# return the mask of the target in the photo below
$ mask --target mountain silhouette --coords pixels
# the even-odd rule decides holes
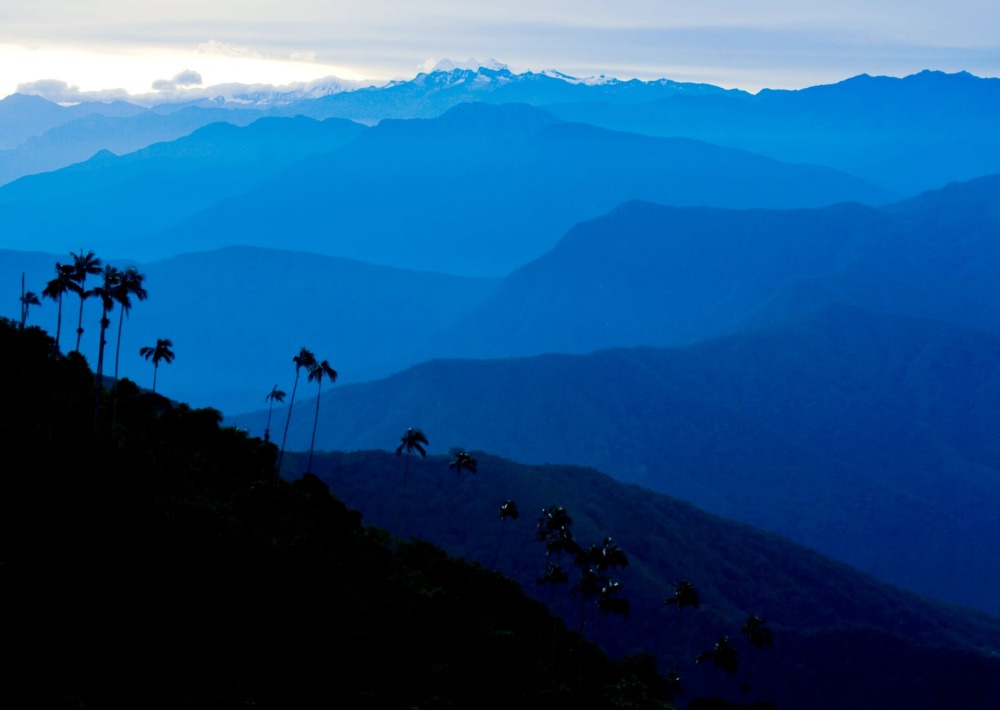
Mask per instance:
[[[430,361],[380,381],[334,388],[327,394],[316,447],[333,451],[393,447],[400,426],[416,423],[436,441],[495,453],[526,463],[562,463],[594,466],[620,479],[691,501],[703,509],[777,532],[892,583],[933,596],[998,612],[995,590],[1000,578],[993,551],[1000,545],[993,502],[1000,493],[1000,454],[994,433],[1000,399],[1000,336],[932,321],[885,317],[849,307],[831,307],[811,316],[730,337],[675,349],[615,349],[580,356],[548,355],[519,359]],[[309,433],[305,420],[293,422],[289,446],[302,449]],[[252,431],[263,430],[261,414],[233,418]]]
[[[878,203],[890,199],[887,192],[830,169],[788,164],[687,139],[645,137],[559,121],[530,106],[469,104],[457,107],[438,119],[383,122],[338,151],[299,163],[242,196],[227,199],[134,249],[161,254],[224,245],[235,240],[255,246],[274,246],[276,233],[282,235],[282,247],[345,257],[392,266],[480,276],[499,276],[544,253],[574,223],[600,215],[625,200],[638,198],[675,204],[738,207],[789,207],[816,206],[849,200]]]

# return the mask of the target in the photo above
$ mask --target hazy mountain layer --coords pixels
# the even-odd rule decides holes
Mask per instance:
[[[346,382],[375,378],[432,357],[497,357],[558,351],[581,353],[612,346],[678,345],[804,314],[827,303],[850,303],[881,312],[940,319],[1000,332],[1000,295],[994,273],[1000,266],[994,235],[1000,224],[994,199],[1000,177],[956,185],[878,210],[855,205],[791,211],[685,209],[633,203],[570,230],[554,250],[499,282],[411,274],[323,257],[251,249],[199,254],[148,266],[151,300],[135,307],[125,330],[126,354],[162,336],[189,343],[218,343],[217,353],[201,347],[176,364],[187,388],[177,394],[199,404],[216,404],[230,413],[257,407],[263,383],[289,385],[288,361],[301,345],[327,353]],[[8,252],[0,266],[6,270],[0,284],[15,313],[22,271],[27,271],[27,288],[38,293],[52,276],[54,261],[69,261],[69,252],[47,256]],[[102,176],[128,174],[131,157],[112,159],[108,171],[91,170],[96,189]],[[48,301],[30,317],[55,332],[55,304]],[[226,154],[240,160],[258,144],[212,141],[207,146],[230,145]],[[276,121],[244,129],[215,126],[208,131],[239,136],[283,123]],[[133,358],[122,361],[126,375],[141,382],[147,369]],[[164,169],[181,173],[188,160],[159,160]],[[96,332],[97,306],[89,302],[86,328]],[[228,362],[229,343],[240,343],[238,362]],[[51,193],[69,189],[48,175]],[[83,347],[92,359],[97,349],[88,336]],[[319,134],[329,126],[302,119]],[[202,182],[205,192],[225,188]],[[193,140],[175,147],[199,148]]]
[[[0,202],[10,231],[4,246],[12,248],[77,250],[83,246],[114,256],[135,258],[153,248],[148,244],[160,230],[173,225],[228,196],[241,194],[302,158],[328,152],[349,142],[365,129],[359,124],[335,119],[321,122],[300,117],[295,119],[266,118],[241,128],[228,123],[213,123],[175,141],[159,143],[119,157],[105,151],[80,164],[49,173],[27,177],[0,188]],[[146,120],[166,121],[196,114],[181,112],[162,117],[145,113]],[[241,112],[240,117],[249,120],[252,114]]]
[[[787,164],[687,139],[653,138],[562,122],[527,105],[466,104],[435,120],[385,121],[340,150],[299,164],[241,197],[226,200],[157,237],[155,243],[132,245],[143,253],[167,253],[239,242],[272,247],[280,237],[282,246],[394,266],[475,275],[499,276],[547,251],[572,224],[602,214],[624,200],[639,198],[681,205],[702,204],[731,207],[789,207],[818,206],[840,201],[885,202],[889,194],[842,173],[823,168]]]
[[[98,102],[88,102],[71,106],[62,106],[37,96],[14,94],[0,99],[0,151],[14,148],[31,138],[43,135],[46,131],[82,118],[93,115],[122,118],[132,117],[145,112],[144,108],[127,102],[117,101],[108,103]]]
[[[104,150],[119,154],[135,151],[157,142],[174,140],[186,136],[200,127],[216,122],[227,122],[237,125],[246,125],[265,114],[255,111],[233,111],[225,109],[206,109],[191,107],[167,113],[145,111],[136,115],[110,116],[94,113],[54,127],[39,136],[32,136],[16,147],[0,152],[0,184],[8,183],[20,177],[55,170],[85,160]]]
[[[685,499],[704,509],[778,532],[893,583],[940,598],[1000,611],[994,591],[1000,582],[1000,538],[994,502],[1000,495],[1000,451],[994,433],[1000,410],[1000,336],[927,321],[883,317],[849,308],[836,308],[805,319],[683,349],[608,350],[585,356],[551,356],[493,361],[434,361],[378,382],[331,388],[324,398],[317,442],[321,449],[391,448],[406,426],[420,426],[441,447],[461,446],[495,452],[522,461],[593,465],[619,478]],[[292,423],[291,448],[307,448],[313,420],[303,414]],[[262,430],[260,415],[235,419],[240,425]]]
[[[623,130],[663,136],[686,136],[769,156],[788,162],[804,162],[835,167],[907,195],[939,187],[950,181],[967,180],[984,174],[1000,172],[1000,137],[994,127],[1000,114],[1000,79],[927,71],[901,79],[861,75],[836,84],[791,91],[764,90],[755,95],[738,92],[695,94],[683,93],[639,105],[594,101],[546,107],[563,118]]]
[[[981,674],[998,662],[985,658],[995,650],[1000,620],[903,592],[775,535],[709,515],[676,499],[617,482],[593,470],[563,466],[525,466],[477,452],[478,473],[454,472],[445,456],[411,459],[405,488],[400,492],[404,461],[382,451],[324,455],[313,467],[342,500],[364,512],[365,521],[437,543],[453,553],[498,569],[520,582],[524,589],[560,612],[572,629],[580,626],[581,600],[569,590],[579,574],[566,555],[562,559],[570,577],[566,585],[538,585],[546,560],[544,544],[535,539],[536,520],[545,506],[562,505],[572,519],[571,531],[579,545],[599,544],[608,535],[628,555],[629,566],[610,570],[633,609],[627,620],[586,607],[584,618],[586,632],[615,654],[642,648],[657,654],[662,670],[677,669],[687,690],[677,701],[712,692],[731,699],[740,696],[737,685],[748,681],[753,691],[747,700],[768,698],[781,707],[907,706],[907,693],[921,687],[913,707],[933,707],[947,699],[987,708],[994,686]],[[728,634],[739,650],[740,670],[733,679],[693,663],[694,655],[710,648],[720,634]],[[774,631],[774,647],[752,650],[738,631],[750,613],[764,616]],[[700,608],[679,610],[662,602],[682,578],[699,589]],[[522,517],[500,521],[498,507],[507,498],[515,501]],[[894,673],[873,660],[878,648],[893,653]],[[919,684],[913,674],[937,667],[932,680]],[[427,432],[434,450],[442,450],[451,442]],[[842,678],[850,676],[853,682],[844,688]],[[958,648],[961,662],[950,661]],[[304,465],[300,457],[288,465]]]
[[[313,349],[321,359],[329,359],[345,383],[384,376],[413,362],[405,357],[412,347],[466,314],[490,292],[495,282],[389,268],[309,254],[244,247],[190,254],[140,266],[150,298],[134,305],[123,329],[120,373],[147,387],[152,383],[152,366],[137,355],[140,348],[164,337],[173,340],[177,360],[159,371],[160,388],[175,398],[200,406],[218,406],[228,413],[258,408],[274,384],[291,394],[294,371],[292,360],[302,346]],[[27,288],[39,294],[54,273],[55,261],[73,262],[68,254],[0,252],[0,294],[16,308],[22,270],[27,272]],[[94,298],[86,301],[82,350],[91,363],[96,363],[100,307]],[[64,300],[62,351],[73,349],[79,304],[78,298],[70,293]],[[55,335],[58,306],[47,298],[41,308],[32,308],[28,323],[41,325]],[[117,307],[111,316],[115,326],[109,341],[114,348],[118,319]],[[92,276],[87,288],[97,284]]]
[[[495,293],[464,320],[431,341],[420,358],[440,356],[496,357],[554,352],[588,352],[601,347],[683,344],[808,312],[826,303],[850,303],[881,312],[940,319],[1000,332],[1000,282],[994,277],[1000,265],[1000,209],[995,196],[1000,193],[1000,176],[989,176],[928,193],[881,209],[845,204],[814,210],[728,210],[672,207],[637,203],[623,205],[602,218],[573,227],[551,251],[505,278]]]

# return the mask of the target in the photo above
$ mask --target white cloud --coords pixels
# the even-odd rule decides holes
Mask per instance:
[[[179,86],[194,86],[201,85],[203,82],[201,75],[197,71],[189,70],[185,70],[174,77],[173,81]]]
[[[84,91],[75,85],[71,85],[64,81],[53,79],[45,79],[18,84],[17,93],[39,96],[55,103],[72,104],[88,101],[100,101],[129,100],[130,94],[124,89],[108,89],[88,91]]]
[[[185,70],[168,80],[163,79],[157,80],[152,83],[152,88],[157,91],[172,91],[183,87],[200,86],[203,82],[201,74],[193,70]]]
[[[246,59],[264,59],[265,55],[248,47],[231,44],[213,39],[203,43],[199,44],[197,50],[199,54]]]
[[[18,83],[56,76],[87,91],[112,86],[143,92],[156,80],[163,87],[179,66],[197,66],[206,85],[228,82],[291,83],[333,75],[354,79],[409,78],[437,62],[422,63],[425,57],[496,57],[516,70],[554,68],[574,75],[601,74],[647,78],[696,74],[711,66],[713,81],[746,87],[804,85],[833,77],[842,78],[861,71],[898,74],[925,68],[966,69],[984,76],[1000,76],[1000,4],[994,0],[845,0],[835,3],[800,0],[699,0],[617,0],[512,0],[502,3],[477,3],[458,0],[252,0],[52,0],[4,0],[0,5],[0,45],[20,46],[17,56],[0,53],[0,96]],[[108,62],[71,60],[85,54],[110,57]],[[756,41],[762,49],[746,49]]]

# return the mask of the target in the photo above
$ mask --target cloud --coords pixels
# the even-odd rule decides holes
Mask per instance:
[[[126,90],[121,88],[92,91],[81,91],[78,86],[69,84],[65,81],[53,79],[44,79],[36,81],[18,84],[16,93],[39,96],[53,102],[63,104],[72,104],[90,101],[98,101],[105,102],[119,100],[127,100],[131,97]]]
[[[175,75],[171,80],[163,79],[157,80],[152,83],[152,88],[157,91],[172,91],[184,87],[198,86],[202,85],[203,81],[201,74],[193,70],[187,69]]]
[[[215,40],[210,41],[199,44],[197,50],[199,54],[205,54],[238,58],[261,59],[267,58],[262,53],[245,46],[235,45]]]

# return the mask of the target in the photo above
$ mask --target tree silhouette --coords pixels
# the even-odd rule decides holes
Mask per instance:
[[[58,306],[57,314],[56,351],[61,351],[60,346],[63,300],[63,295],[68,292],[79,293],[81,288],[73,279],[73,267],[56,262],[55,267],[56,277],[48,281],[42,292],[42,296],[57,302]]]
[[[510,499],[506,499],[499,507],[499,518],[503,524],[507,519],[516,520],[521,517],[516,502]],[[498,560],[500,548],[503,537],[503,530],[505,526],[502,525],[497,537],[497,542],[491,567],[495,568]]]
[[[98,358],[96,375],[98,391],[102,387],[104,357],[106,342],[106,332],[111,323],[107,316],[115,304],[115,293],[121,279],[121,272],[115,267],[107,265],[102,272],[102,283],[90,291],[90,295],[100,299],[102,310],[100,324],[100,332]]]
[[[410,427],[401,437],[399,446],[395,449],[395,455],[400,458],[405,450],[403,478],[399,490],[397,516],[394,531],[399,535],[403,504],[403,498],[407,479],[409,458],[414,450],[422,457],[426,457],[426,448],[429,444],[428,439],[420,429]]]
[[[520,514],[516,502],[510,499],[508,499],[501,504],[499,510],[499,516],[502,522],[508,518],[515,520],[519,518]]]
[[[23,331],[25,327],[28,315],[29,309],[32,306],[37,306],[41,305],[39,298],[35,293],[30,291],[24,292],[23,289],[23,273],[22,276],[22,294],[19,299],[21,304],[21,312],[20,327]]]
[[[614,613],[623,616],[629,616],[630,612],[630,600],[619,598],[615,595],[623,588],[620,582],[613,580],[609,580],[600,589],[597,602],[599,609],[604,612]]]
[[[269,434],[273,405],[275,401],[283,404],[286,394],[286,393],[278,388],[278,384],[275,384],[270,392],[266,395],[265,400],[269,405],[267,421],[264,436],[264,441],[269,441]]]
[[[300,372],[304,367],[308,373],[317,363],[315,356],[311,351],[304,347],[302,347],[297,355],[292,358],[295,368],[295,379],[293,385],[293,389],[287,414],[277,468],[277,473],[280,475],[291,418],[297,391],[297,384],[299,380]]]
[[[323,361],[315,365],[309,370],[308,377],[308,381],[316,381],[318,386],[314,420],[307,468],[307,472],[311,472],[312,468],[313,454],[319,414],[323,378],[329,379],[331,383],[336,381],[338,374],[329,364],[327,360]]]
[[[736,648],[732,644],[727,636],[720,636],[712,651],[705,652],[700,654],[696,657],[696,663],[701,663],[708,660],[712,661],[716,667],[721,669],[731,676],[738,669],[738,653]]]
[[[400,458],[405,450],[403,485],[405,485],[408,471],[408,464],[411,453],[415,451],[420,454],[422,458],[427,456],[425,447],[430,444],[421,429],[408,428],[400,440],[401,442],[395,451],[395,455]]]
[[[756,615],[750,615],[740,630],[747,638],[748,643],[754,648],[761,649],[765,646],[771,646],[773,642],[773,636],[772,631],[767,625],[766,619]]]
[[[460,451],[455,455],[455,459],[449,463],[449,467],[455,470],[457,476],[461,477],[461,471],[466,470],[473,474],[477,473],[477,460],[466,452]]]
[[[170,364],[174,360],[175,356],[172,350],[172,341],[168,339],[157,339],[156,347],[145,346],[141,348],[139,352],[142,357],[148,361],[151,360],[154,366],[154,375],[152,393],[156,392],[158,366],[161,361]]]
[[[139,301],[144,301],[149,296],[143,285],[145,278],[135,267],[129,267],[119,273],[119,278],[112,290],[112,296],[115,302],[119,304],[120,308],[115,358],[114,381],[118,381],[120,352],[122,331],[124,317],[130,315],[133,297]]]
[[[698,609],[700,604],[699,592],[688,580],[682,580],[673,584],[674,590],[672,595],[665,598],[664,604],[676,607],[678,614],[678,627],[682,626],[680,622],[683,609],[687,608]],[[674,671],[675,675],[680,662],[682,651],[686,644],[687,639],[679,631],[675,633],[675,648]]]
[[[101,274],[101,260],[91,251],[84,253],[82,248],[79,253],[70,253],[73,258],[72,279],[79,287],[74,291],[80,296],[80,303],[75,352],[79,352],[82,335],[84,331],[83,326],[83,313],[84,303],[90,294],[85,288],[87,276]]]
[[[573,537],[570,527],[572,520],[564,508],[560,506],[551,505],[542,510],[542,515],[537,519],[535,538],[545,544],[546,563],[543,575],[536,581],[540,584],[568,582],[568,575],[562,566],[562,556],[564,552],[575,555],[580,549]],[[555,563],[550,559],[554,553],[556,557]]]
[[[767,621],[763,617],[756,615],[750,615],[740,630],[751,647],[760,650],[766,646],[769,647],[773,645],[773,636],[771,628],[767,626]],[[745,677],[742,687],[743,692],[747,694],[750,690],[749,673],[749,660],[745,665]]]
[[[143,285],[145,277],[134,267],[129,267],[119,272],[117,281],[112,289],[112,296],[114,300],[120,306],[116,344],[114,374],[114,387],[112,397],[112,436],[116,438],[117,432],[118,387],[120,352],[124,317],[130,314],[133,296],[140,301],[146,300],[148,294]]]
[[[674,605],[679,611],[686,607],[698,608],[700,603],[698,590],[687,580],[683,580],[674,584],[674,593],[663,601],[667,605]]]
[[[553,505],[544,509],[537,522],[536,529],[536,539],[545,543],[547,557],[555,553],[560,560],[563,551],[575,555],[580,549],[574,540],[570,527],[572,520],[563,507]]]
[[[580,582],[572,590],[581,595],[580,622],[580,633],[584,632],[586,600],[595,599],[599,609],[626,616],[630,613],[630,604],[627,600],[616,597],[621,588],[620,582],[610,579],[608,573],[612,567],[625,567],[629,564],[625,552],[608,536],[599,544],[593,544],[585,548],[578,548],[574,561],[581,570]]]

